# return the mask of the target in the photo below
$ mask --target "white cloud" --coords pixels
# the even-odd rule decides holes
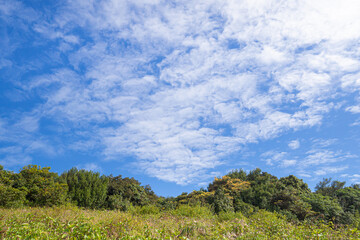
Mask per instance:
[[[0,145],[0,157],[1,159],[0,164],[9,167],[23,167],[23,166],[31,163],[33,158],[32,154],[40,153],[46,156],[52,156],[56,155],[62,151],[61,145],[58,145],[56,149],[50,142],[48,138],[38,134],[38,130],[40,115],[38,112],[34,111],[35,112],[19,114],[13,119],[0,119],[0,143],[5,143],[4,145]]]
[[[356,157],[355,155],[344,153],[341,151],[333,151],[325,149],[314,149],[307,152],[308,155],[306,157],[301,163],[301,165],[306,166],[314,166],[326,164],[336,163],[344,161],[344,160]]]
[[[21,129],[28,132],[34,132],[38,130],[39,124],[38,125],[39,117],[37,116],[25,116],[17,123],[16,123],[14,127],[18,129]]]
[[[330,147],[335,144],[340,140],[335,138],[327,139],[317,138],[312,140],[312,146],[316,149],[318,149]]]
[[[98,172],[102,172],[102,170],[101,166],[100,166],[96,163],[85,163],[87,164],[82,164],[77,166],[78,169],[83,169],[89,171]]]
[[[289,147],[290,148],[294,150],[299,148],[300,146],[300,141],[298,140],[294,140],[290,141],[288,145]]]
[[[285,152],[268,151],[262,154],[261,155],[262,159],[267,163],[267,165],[273,166],[274,165],[286,168],[292,166],[296,166],[298,162],[296,159],[289,159],[289,153]]]
[[[299,172],[298,175],[300,177],[306,178],[310,178],[313,176],[311,174],[304,172]]]
[[[360,174],[349,174],[345,173],[347,174],[341,174],[340,177],[343,177],[341,178],[346,179],[346,183],[350,185],[351,184],[360,184]]]
[[[297,160],[285,160],[287,159],[283,160],[282,165],[282,166],[286,167],[295,166],[297,164]]]
[[[9,155],[4,158],[3,157],[0,161],[0,164],[7,167],[12,167],[12,168],[16,167],[23,166],[30,164],[31,164],[32,160],[33,160],[30,156],[26,155],[16,154],[18,155]]]
[[[338,166],[336,167],[323,167],[318,170],[314,171],[315,175],[322,176],[327,176],[325,175],[341,172],[349,168],[347,167],[349,166]]]
[[[157,10],[150,15],[148,6],[142,7],[141,15],[134,19],[127,3],[123,6],[113,2],[104,15],[100,14],[92,15],[90,21],[100,16],[105,18],[104,24],[97,26],[104,29],[123,30],[125,26],[130,26],[130,32],[121,33],[124,37],[136,39],[146,50],[141,58],[135,54],[130,57],[131,65],[138,65],[149,60],[153,52],[152,48],[161,42],[166,48],[176,46],[176,50],[167,55],[158,65],[161,71],[159,80],[170,84],[170,87],[160,84],[156,78],[146,90],[153,89],[154,94],[149,96],[147,91],[139,91],[139,86],[147,82],[140,78],[134,81],[132,67],[126,63],[120,69],[118,63],[124,63],[121,57],[111,57],[102,49],[92,48],[87,50],[88,57],[93,62],[88,75],[94,79],[88,89],[88,93],[74,93],[74,88],[62,88],[53,99],[63,96],[77,96],[74,104],[62,97],[66,104],[62,111],[67,116],[74,120],[84,117],[100,121],[107,117],[124,122],[123,126],[110,130],[100,131],[106,148],[105,152],[109,157],[121,153],[134,154],[142,160],[142,165],[147,172],[162,179],[178,182],[191,181],[204,169],[213,168],[220,164],[221,157],[239,148],[242,144],[276,136],[284,130],[306,126],[312,126],[321,122],[321,115],[330,108],[319,101],[328,98],[333,86],[329,73],[312,72],[322,66],[321,61],[327,57],[318,58],[317,68],[308,63],[308,59],[316,59],[316,55],[309,53],[299,57],[300,67],[293,57],[288,57],[291,50],[302,44],[317,43],[322,40],[319,36],[324,35],[331,38],[333,34],[326,34],[324,25],[314,25],[313,20],[324,21],[325,19],[309,6],[311,17],[304,13],[305,25],[292,17],[289,22],[288,17],[307,10],[302,7],[300,11],[289,10],[276,4],[263,2],[256,6],[249,2],[239,3],[230,2],[224,9],[223,16],[228,16],[230,20],[223,24],[209,20],[210,15],[217,12],[217,2],[213,5],[199,4],[192,7],[198,11],[185,10],[167,5],[160,7],[154,4]],[[261,68],[265,65],[276,64],[277,75],[293,74],[295,81],[279,78],[279,86],[276,81],[270,84],[281,88],[276,93],[264,92],[258,88],[266,82],[262,73],[245,74],[240,70],[248,67],[244,62],[252,63]],[[308,107],[295,112],[289,113],[274,110],[271,104],[283,104],[286,96],[281,87],[286,86],[287,91],[298,91],[293,100]],[[242,51],[231,51],[221,46],[228,36],[234,36],[239,41],[245,40],[247,47]],[[232,132],[226,138],[218,128],[218,124],[227,124]],[[237,20],[238,12],[233,10],[239,7],[249,14]],[[297,42],[280,40],[279,31]],[[88,103],[88,94],[96,96],[100,101]],[[266,25],[259,21],[264,13],[269,13]],[[299,35],[292,31],[298,27],[306,33]],[[306,34],[313,30],[321,31],[322,35]],[[283,165],[295,164],[296,160],[288,160]],[[248,25],[251,18],[258,22],[254,25]],[[259,44],[249,43],[253,39],[260,39]],[[115,98],[108,94],[113,90],[117,93]],[[131,18],[135,20],[135,25],[128,25]],[[342,67],[356,66],[348,59],[349,64]],[[124,10],[119,18],[117,8]],[[289,65],[284,70],[279,63]],[[252,56],[258,52],[259,60]],[[224,28],[223,33],[215,29]],[[117,90],[117,86],[122,86],[122,90]],[[90,57],[97,56],[100,61]],[[279,22],[272,21],[270,16]],[[286,24],[282,29],[280,24]],[[204,119],[202,124],[198,119]],[[192,47],[190,51],[185,49]]]
[[[352,107],[348,107],[347,106],[346,111],[348,111],[355,114],[360,113],[360,106],[350,106]]]
[[[35,77],[30,83],[23,84],[24,92],[39,93],[45,103],[38,107],[41,116],[32,117],[31,113],[25,114],[17,126],[28,132],[37,132],[39,128],[38,122],[41,117],[51,118],[65,126],[61,131],[76,135],[72,149],[82,149],[99,145],[107,159],[115,159],[125,154],[135,156],[139,161],[138,165],[151,176],[181,184],[204,180],[207,172],[223,163],[222,158],[241,149],[247,144],[276,137],[289,130],[296,130],[322,124],[323,116],[333,109],[339,91],[354,91],[353,86],[360,90],[357,77],[360,66],[359,59],[360,51],[352,44],[360,39],[360,22],[358,16],[360,5],[357,1],[341,1],[330,0],[296,2],[286,1],[250,1],[186,1],[175,4],[163,1],[71,1],[58,12],[53,21],[35,24],[34,29],[50,40],[61,39],[62,44],[79,45],[78,47],[62,48],[59,43],[59,51],[71,50],[68,60],[71,67],[54,70],[52,74]],[[278,152],[264,157],[269,165],[276,163],[284,167],[299,165],[308,166],[328,164],[350,158],[350,154],[322,149],[308,153],[304,161],[288,158],[286,152]],[[85,43],[82,35],[71,30],[81,27],[91,40]],[[287,145],[292,149],[300,148],[300,141],[294,140]],[[229,48],[229,40],[238,43],[239,47]],[[345,110],[355,112],[358,106],[352,106]]]

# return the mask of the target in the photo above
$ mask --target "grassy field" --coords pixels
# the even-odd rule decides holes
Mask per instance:
[[[355,228],[347,227],[336,227],[320,222],[315,225],[307,222],[290,222],[280,215],[261,210],[246,217],[238,213],[224,213],[214,216],[206,207],[190,207],[185,205],[175,211],[159,212],[157,208],[149,206],[140,208],[133,208],[127,212],[96,210],[85,210],[72,207],[44,208],[0,209],[0,233],[1,239],[360,239],[360,231]]]

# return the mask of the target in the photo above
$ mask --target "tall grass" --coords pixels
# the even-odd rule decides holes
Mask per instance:
[[[131,209],[127,212],[100,210],[89,210],[72,207],[42,208],[0,209],[0,239],[6,239],[360,239],[360,233],[358,229],[349,226],[335,228],[332,224],[299,222],[290,222],[281,215],[261,210],[246,217],[239,213],[221,213],[214,216],[207,207],[182,205],[177,210],[159,212],[156,206],[149,206]]]

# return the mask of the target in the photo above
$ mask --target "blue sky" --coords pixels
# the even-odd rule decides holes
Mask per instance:
[[[252,170],[257,167],[279,177],[293,174],[304,179],[312,187],[325,176],[351,183],[360,183],[360,95],[360,2],[356,0],[281,1],[277,0],[201,1],[122,0],[88,1],[32,1],[0,0],[0,163],[7,169],[17,171],[26,164],[48,166],[60,173],[74,166],[113,175],[133,176],[144,184],[150,184],[157,194],[168,196],[206,186],[216,176],[221,176],[234,169]]]

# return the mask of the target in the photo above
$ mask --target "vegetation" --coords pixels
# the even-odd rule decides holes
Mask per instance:
[[[76,169],[75,167],[70,170],[65,172],[61,175],[60,179],[67,184],[68,188],[68,199],[72,202],[81,207],[90,208],[100,208],[105,206],[106,197],[107,197],[108,178],[104,176],[100,176],[100,173],[95,173],[91,171],[81,170]]]
[[[306,221],[298,222],[289,222],[283,215],[264,210],[260,210],[246,217],[239,213],[222,212],[216,216],[202,207],[183,207],[189,205],[183,205],[178,210],[155,212],[144,211],[145,207],[132,207],[127,212],[81,209],[74,207],[31,208],[9,209],[0,209],[0,238],[5,239],[122,239],[223,239],[360,239],[360,231],[353,227],[347,226],[336,227],[332,224],[319,221],[315,223]],[[190,215],[189,209],[193,209]]]
[[[59,175],[50,171],[48,167],[42,168],[35,165],[28,165],[16,173],[5,170],[0,165],[0,239],[156,239],[360,239],[360,189],[359,185],[345,187],[345,183],[325,178],[316,187],[312,193],[305,182],[292,175],[280,179],[259,169],[248,172],[236,170],[220,178],[215,178],[208,188],[167,198],[156,196],[149,186],[142,186],[136,179],[101,175],[98,173],[74,168]]]

